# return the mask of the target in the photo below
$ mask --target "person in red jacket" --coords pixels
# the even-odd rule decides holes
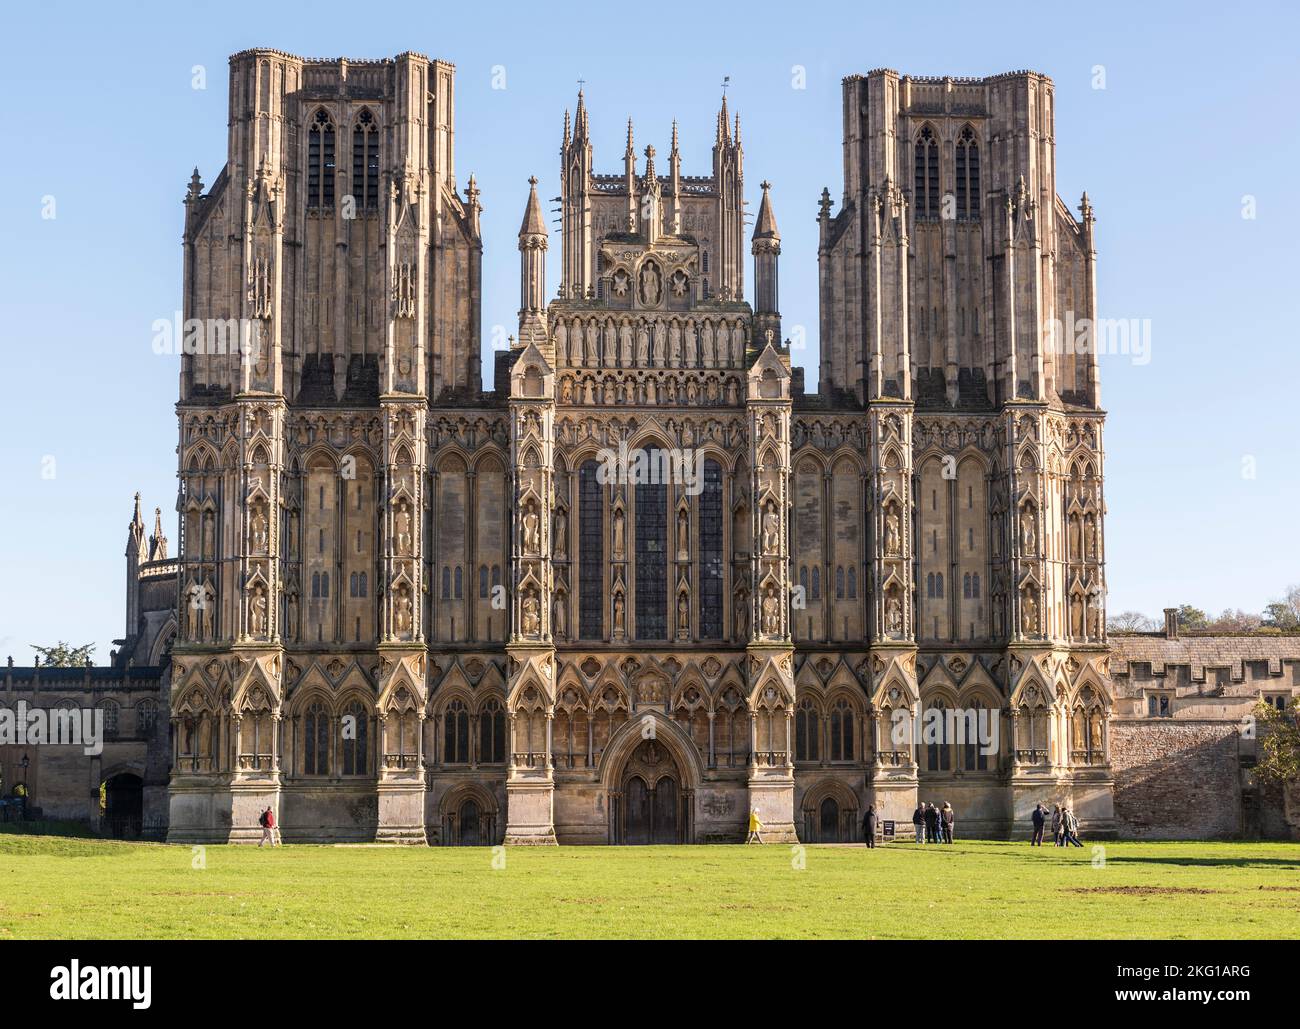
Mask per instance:
[[[276,846],[275,833],[276,825],[273,810],[269,805],[262,813],[259,819],[259,823],[262,827],[263,831],[262,839],[258,843],[259,848],[265,843],[269,842],[272,846]]]

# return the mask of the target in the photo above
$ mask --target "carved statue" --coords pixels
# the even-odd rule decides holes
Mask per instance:
[[[555,542],[553,552],[554,558],[563,559],[567,557],[567,519],[563,509],[559,508],[555,511],[554,522]]]
[[[698,363],[698,355],[696,343],[696,328],[694,322],[688,322],[685,329],[684,340],[684,354],[683,367],[696,367]]]
[[[558,638],[563,638],[567,635],[566,618],[566,606],[563,594],[556,594],[553,604],[552,623],[553,634]]]
[[[1022,631],[1027,634],[1036,634],[1038,630],[1038,606],[1034,594],[1026,591],[1022,605]]]
[[[724,321],[719,323],[716,335],[716,347],[717,363],[721,367],[727,364],[730,353],[730,332],[727,323]]]
[[[621,366],[626,368],[632,366],[633,348],[633,331],[630,323],[624,322],[621,326],[619,332],[619,349]]]
[[[524,551],[531,554],[540,553],[540,520],[536,508],[536,503],[530,500],[525,510],[523,521],[524,537],[523,541]]]
[[[621,508],[614,511],[613,524],[613,559],[622,560],[624,556],[624,515]]]
[[[677,524],[677,538],[678,560],[686,560],[689,556],[689,545],[688,516],[686,510],[679,510]]]
[[[649,332],[646,323],[642,322],[638,327],[637,332],[637,340],[636,365],[643,367],[649,365]]]
[[[266,633],[267,623],[267,611],[268,607],[265,588],[259,583],[253,590],[250,605],[250,613],[251,633],[255,636],[261,636]]]
[[[770,500],[765,504],[762,525],[762,550],[764,554],[776,554],[779,549],[779,538],[780,520],[774,502]]]
[[[409,507],[405,501],[400,501],[397,507],[394,518],[394,529],[397,554],[405,556],[411,554],[411,518]]]
[[[215,602],[215,593],[211,585],[205,582],[200,591],[200,614],[201,634],[200,639],[205,642],[213,642],[213,626]]]
[[[885,518],[885,551],[887,555],[896,556],[901,553],[901,540],[899,516],[895,510],[891,508]]]
[[[734,600],[734,612],[735,636],[737,640],[744,640],[748,638],[749,632],[749,608],[748,597],[742,593],[737,595]]]
[[[903,621],[901,600],[896,596],[889,596],[886,605],[886,631],[891,634],[901,635],[903,631]]]
[[[403,637],[410,632],[412,622],[413,610],[412,599],[409,591],[405,586],[398,590],[395,598],[394,613],[394,621],[396,634]]]
[[[268,522],[264,505],[259,502],[254,506],[251,517],[251,532],[254,553],[266,553],[268,542]]]
[[[677,622],[679,632],[684,635],[689,632],[689,605],[685,592],[679,595],[677,606]]]
[[[604,342],[601,360],[603,366],[611,367],[615,365],[617,352],[617,332],[614,322],[605,322],[604,331]]]
[[[522,633],[526,636],[535,636],[540,635],[541,628],[540,623],[540,604],[535,590],[530,589],[525,592],[522,602]]]
[[[625,626],[625,606],[622,593],[615,594],[613,603],[614,635],[619,638],[624,634]]]
[[[762,621],[763,633],[768,636],[777,635],[779,631],[779,604],[774,586],[768,585],[762,600]]]
[[[1027,553],[1033,552],[1035,544],[1035,530],[1031,511],[1026,508],[1021,515],[1021,540],[1022,550]]]
[[[642,304],[649,307],[659,306],[662,294],[662,287],[660,274],[658,266],[651,261],[644,264],[641,269],[639,285]]]
[[[566,324],[561,319],[557,324],[554,336],[557,359],[557,364],[565,365],[569,363],[567,332]]]
[[[1086,545],[1087,549],[1086,558],[1090,560],[1096,560],[1099,555],[1097,528],[1097,522],[1090,514],[1086,520]]]
[[[681,367],[681,332],[679,324],[675,321],[670,324],[669,337],[669,367]]]
[[[703,360],[703,367],[710,368],[715,367],[714,333],[711,323],[707,321],[702,325],[701,337]]]
[[[572,380],[566,377],[561,381],[560,400],[560,404],[568,404],[572,402]]]

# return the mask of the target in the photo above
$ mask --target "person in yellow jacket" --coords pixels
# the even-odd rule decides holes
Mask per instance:
[[[749,815],[748,826],[748,832],[746,843],[756,842],[762,844],[761,834],[762,824],[757,812],[756,808],[751,808]]]

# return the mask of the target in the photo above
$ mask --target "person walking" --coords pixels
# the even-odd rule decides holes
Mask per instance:
[[[953,844],[953,833],[955,821],[955,814],[954,810],[949,803],[945,801],[940,814],[942,828],[943,842],[947,844]]]
[[[263,831],[261,840],[259,842],[258,847],[260,848],[263,844],[268,843],[273,846],[276,846],[275,833],[276,824],[273,811],[271,807],[267,806],[260,816],[259,821]]]
[[[870,805],[864,817],[863,823],[866,847],[874,849],[877,826],[877,816],[874,805]]]
[[[1082,849],[1082,844],[1078,838],[1078,820],[1071,809],[1066,808],[1063,815],[1064,827],[1064,841],[1061,846],[1067,846],[1071,844]]]
[[[1036,805],[1034,810],[1031,815],[1031,820],[1033,827],[1033,834],[1031,838],[1031,846],[1040,846],[1041,848],[1044,832],[1044,827],[1046,819],[1045,810],[1041,802]]]
[[[926,842],[925,835],[925,804],[918,801],[918,805],[914,811],[912,818],[915,832],[915,840],[918,845],[922,845]]]
[[[1054,846],[1062,846],[1062,810],[1059,805],[1054,805],[1051,822],[1054,840]]]
[[[751,808],[749,815],[748,828],[748,832],[746,843],[757,843],[762,844],[761,834],[762,824],[757,812],[756,808]]]

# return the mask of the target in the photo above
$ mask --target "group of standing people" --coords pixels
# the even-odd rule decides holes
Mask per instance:
[[[945,801],[941,807],[927,802],[919,802],[913,814],[912,819],[918,844],[953,843],[953,833],[955,822],[955,812],[949,803]]]
[[[1055,846],[1067,847],[1071,845],[1082,848],[1078,835],[1079,822],[1072,809],[1058,805],[1053,807],[1050,820]],[[1031,815],[1033,830],[1031,845],[1041,847],[1048,818],[1045,806],[1039,802]]]

